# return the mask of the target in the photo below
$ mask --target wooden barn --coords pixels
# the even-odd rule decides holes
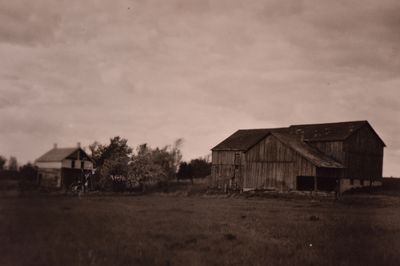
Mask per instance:
[[[297,190],[304,191],[332,191],[337,190],[344,191],[351,188],[367,186],[376,186],[381,184],[383,164],[383,157],[385,144],[372,127],[367,121],[301,125],[293,125],[287,128],[255,129],[239,130],[212,149],[212,163],[211,186],[221,188],[227,188],[243,190],[262,189],[267,189],[283,191]]]
[[[79,142],[77,147],[67,148],[58,148],[55,143],[54,148],[47,152],[35,161],[35,164],[38,168],[39,181],[41,186],[44,187],[57,189],[68,188],[72,183],[76,181],[84,175],[93,171],[93,161],[80,146]]]

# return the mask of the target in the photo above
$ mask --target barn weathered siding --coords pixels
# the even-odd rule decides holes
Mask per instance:
[[[213,151],[212,154],[211,184],[210,186],[223,188],[226,184],[230,187],[241,187],[243,180],[243,171],[245,159],[245,154],[240,151]]]
[[[344,142],[344,149],[346,154],[345,161],[345,178],[356,179],[374,180],[382,178],[384,144],[370,126],[365,126],[356,132]]]
[[[338,162],[342,163],[344,166],[346,159],[346,154],[344,149],[344,145],[343,141],[310,141],[312,142],[307,142],[309,145],[315,148],[334,159]],[[338,178],[345,178],[345,171],[341,170],[325,169],[319,169],[318,173],[317,171],[317,176],[333,177]]]
[[[246,159],[244,175],[244,188],[269,189],[273,189],[288,190],[296,188],[296,176],[316,176],[316,167],[287,146],[280,142],[277,138],[272,135],[270,135],[249,150],[246,154]]]
[[[339,162],[344,163],[345,159],[345,154],[343,146],[343,141],[322,141],[318,142],[306,142],[312,147],[316,148],[325,154],[329,156]]]
[[[246,129],[237,131],[212,149],[212,182],[214,186],[234,186],[246,189],[268,189],[289,190],[293,189],[306,190],[318,190],[329,191],[352,187],[357,183],[361,186],[365,186],[369,184],[378,184],[382,177],[383,155],[385,144],[367,121],[346,122],[300,125],[294,125],[287,128],[259,129]]]

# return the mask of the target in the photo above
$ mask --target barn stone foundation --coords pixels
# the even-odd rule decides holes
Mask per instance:
[[[382,181],[372,181],[368,180],[352,179],[341,179],[340,186],[340,191],[343,192],[353,189],[367,187],[378,187],[382,186]]]

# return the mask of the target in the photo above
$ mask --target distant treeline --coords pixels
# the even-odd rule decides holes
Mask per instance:
[[[90,154],[95,166],[95,171],[92,180],[97,190],[106,190],[121,191],[133,189],[138,189],[145,190],[146,186],[167,184],[172,180],[182,180],[186,179],[191,180],[198,178],[203,178],[210,175],[211,169],[210,156],[203,157],[192,160],[188,162],[182,161],[181,147],[183,143],[183,139],[178,139],[171,145],[153,148],[146,144],[141,144],[134,148],[130,147],[127,139],[117,136],[110,139],[109,144],[102,144],[96,141],[89,146]],[[28,163],[20,167],[16,158],[12,156],[8,160],[4,157],[0,155],[0,179],[16,179],[33,183],[37,182],[38,170],[32,163]]]
[[[19,185],[21,189],[29,189],[38,187],[38,178],[37,180],[38,172],[37,168],[32,163],[28,162],[29,163],[19,166],[16,158],[12,156],[7,160],[4,156],[0,156],[0,191],[4,188],[2,181],[13,180],[17,180]]]
[[[3,156],[0,155],[0,179],[20,179],[35,180],[37,176],[37,169],[32,163],[28,162],[28,163],[21,166],[19,166],[18,162],[16,157],[12,156],[8,159]]]

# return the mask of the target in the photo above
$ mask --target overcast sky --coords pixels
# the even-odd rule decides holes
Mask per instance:
[[[79,140],[85,146],[96,140],[105,143],[111,137],[117,135],[127,138],[132,146],[146,142],[153,146],[163,146],[180,137],[185,139],[183,148],[184,158],[189,159],[208,154],[211,148],[239,128],[251,128],[285,126],[292,124],[362,120],[368,120],[388,145],[385,151],[384,174],[400,176],[400,75],[400,0],[323,1],[319,0],[209,0],[59,0],[0,0],[0,154],[5,156],[16,155],[20,162],[33,161],[57,142],[60,146],[74,146]]]

